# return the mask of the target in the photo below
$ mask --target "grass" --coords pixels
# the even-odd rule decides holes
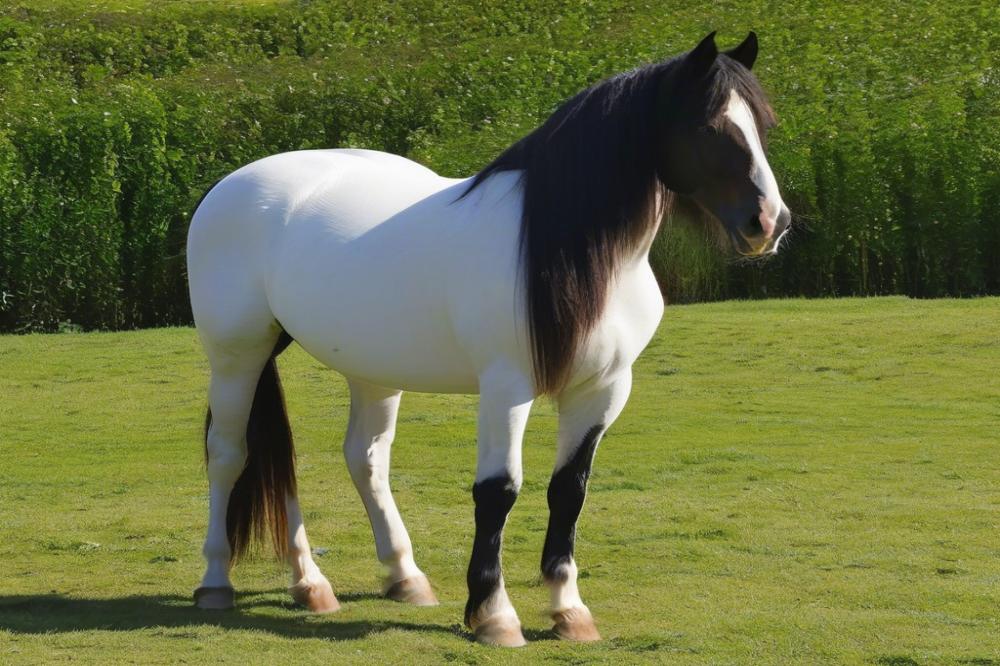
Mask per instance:
[[[199,440],[207,372],[191,329],[0,338],[0,663],[92,662],[361,663],[719,663],[1000,664],[1000,459],[996,451],[1000,412],[1000,300],[922,301],[891,299],[729,303],[669,308],[659,334],[638,364],[632,401],[601,447],[578,535],[582,590],[606,639],[597,645],[572,645],[552,640],[537,570],[546,519],[545,490],[553,454],[554,414],[549,404],[538,404],[525,443],[525,485],[507,529],[504,554],[508,587],[532,644],[517,653],[474,646],[460,624],[472,525],[475,399],[467,396],[405,395],[391,478],[422,567],[429,573],[443,603],[435,609],[413,608],[377,599],[380,573],[366,519],[338,453],[348,408],[345,382],[294,347],[281,362],[299,453],[301,496],[313,545],[326,550],[318,560],[345,605],[341,614],[316,618],[290,606],[282,569],[265,555],[238,567],[239,611],[209,615],[190,608],[189,595],[201,575],[200,546],[208,502]]]

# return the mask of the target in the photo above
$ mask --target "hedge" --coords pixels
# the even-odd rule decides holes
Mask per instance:
[[[902,294],[925,297],[1000,293],[1000,75],[1000,7],[995,3],[895,2],[859,5],[824,0],[808,3],[807,11],[763,2],[660,5],[609,0],[567,1],[253,2],[108,0],[85,3],[46,0],[0,7],[0,331],[146,327],[190,323],[182,248],[191,209],[208,185],[234,168],[268,154],[293,149],[346,146],[377,148],[407,155],[449,176],[469,175],[545,118],[563,99],[604,76],[687,49],[711,29],[720,28],[719,42],[736,44],[752,26],[763,41],[757,73],[770,93],[782,123],[771,137],[770,160],[795,216],[794,232],[783,254],[763,264],[740,264],[719,253],[700,229],[678,219],[665,225],[652,257],[668,300],[687,301],[737,297]]]

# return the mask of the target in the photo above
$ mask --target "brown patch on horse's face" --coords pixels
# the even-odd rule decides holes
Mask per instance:
[[[693,140],[694,146],[691,150],[698,156],[696,169],[699,176],[699,185],[688,195],[707,215],[711,222],[723,236],[729,239],[738,253],[745,255],[754,254],[754,249],[746,238],[756,227],[761,210],[760,202],[763,192],[751,176],[754,167],[752,151],[742,131],[731,121],[724,117],[698,131]]]

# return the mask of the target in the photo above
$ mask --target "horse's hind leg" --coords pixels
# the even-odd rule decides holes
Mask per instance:
[[[257,336],[245,336],[237,341],[199,329],[211,368],[211,378],[209,392],[210,420],[206,437],[206,454],[209,485],[209,522],[203,552],[206,562],[206,570],[195,596],[197,606],[206,609],[224,609],[233,607],[234,598],[229,572],[233,554],[227,532],[227,514],[231,493],[245,466],[247,458],[247,426],[261,373],[271,356],[280,331],[276,324],[263,328]]]
[[[310,546],[306,535],[301,512],[297,498],[289,496],[286,505],[289,532],[287,559],[292,568],[292,586],[288,589],[295,601],[314,612],[323,613],[333,612],[339,609],[340,605],[335,596],[330,584],[313,560]]]
[[[594,454],[601,437],[623,409],[630,391],[631,375],[630,369],[612,380],[575,389],[559,397],[559,423],[557,461],[547,494],[550,516],[542,557],[542,574],[551,594],[551,610],[556,634],[565,639],[583,641],[599,640],[600,636],[589,610],[582,602],[577,585],[577,568],[574,557],[574,546],[577,520],[582,509]]]
[[[369,517],[376,544],[377,558],[389,569],[384,592],[388,598],[420,605],[436,605],[437,600],[426,577],[415,563],[410,540],[392,496],[389,485],[390,448],[393,441],[401,391],[383,388],[350,379],[351,402],[350,417],[344,445],[344,455],[353,481],[361,497]]]

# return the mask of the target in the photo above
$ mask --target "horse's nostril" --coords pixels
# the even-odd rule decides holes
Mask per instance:
[[[763,235],[764,231],[758,215],[753,215],[744,226],[743,232],[746,237],[751,238],[757,238]]]

